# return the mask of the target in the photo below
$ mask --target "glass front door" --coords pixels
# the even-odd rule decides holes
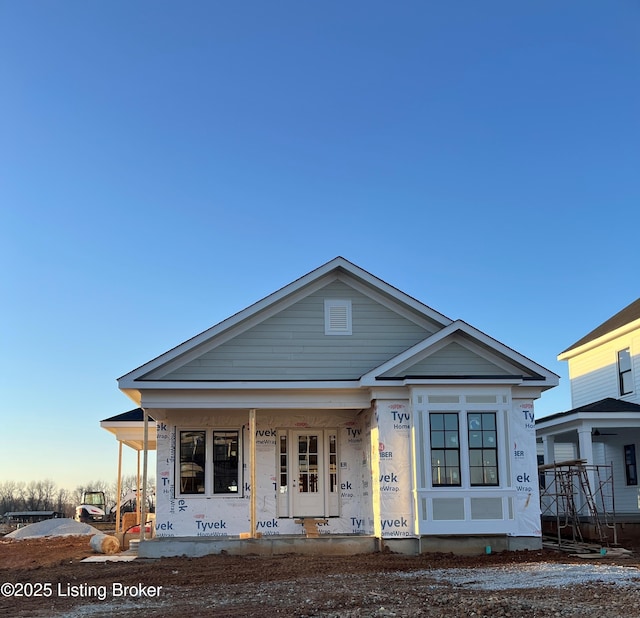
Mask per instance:
[[[294,447],[293,458],[292,493],[294,517],[312,516],[325,517],[324,499],[326,478],[324,460],[324,440],[323,432],[303,431],[296,431],[293,436]]]

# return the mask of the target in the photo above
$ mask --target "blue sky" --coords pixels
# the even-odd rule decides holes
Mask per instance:
[[[115,480],[118,446],[98,421],[135,407],[117,388],[115,379],[340,254],[344,257],[451,318],[462,319],[559,374],[562,384],[537,402],[538,416],[571,408],[566,365],[555,360],[558,353],[638,297],[640,164],[640,5],[636,2],[547,1],[261,2],[16,2],[0,0],[0,100],[1,416],[0,481],[52,479],[69,489],[94,479]]]

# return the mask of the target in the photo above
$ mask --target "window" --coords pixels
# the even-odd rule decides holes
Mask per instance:
[[[470,486],[498,486],[497,438],[496,423],[496,413],[490,412],[474,413],[468,413],[467,420],[468,426]]]
[[[631,365],[631,357],[629,348],[627,348],[618,352],[618,365],[619,385],[620,395],[625,395],[633,392]]]
[[[288,471],[287,448],[287,434],[279,435],[279,457],[280,477],[279,492],[283,494],[287,492],[288,480]]]
[[[546,483],[545,474],[544,470],[538,472],[539,489],[544,490],[546,487]],[[538,467],[543,466],[545,462],[544,461],[544,455],[537,455],[537,463]]]
[[[242,491],[240,472],[240,432],[236,430],[180,430],[179,434],[180,448],[179,471],[179,494],[208,495],[240,495]]]
[[[338,489],[337,478],[337,436],[333,434],[329,436],[329,478],[330,484],[329,491],[334,494]]]
[[[625,461],[626,483],[629,486],[634,486],[638,484],[636,461],[635,444],[624,446]]]
[[[213,431],[213,494],[238,494],[238,431]]]
[[[205,489],[206,445],[206,431],[180,431],[180,493],[185,494],[205,494]]]
[[[482,409],[481,405],[472,404],[463,409],[446,409],[444,405],[439,409],[428,412],[428,426],[424,432],[420,431],[426,441],[428,432],[430,444],[430,461],[431,473],[430,486],[434,488],[456,487],[479,488],[485,487],[492,488],[500,487],[501,479],[500,469],[501,455],[499,450],[501,411]],[[426,483],[428,476],[428,466],[423,477]]]
[[[431,468],[433,486],[461,486],[460,465],[459,427],[457,413],[430,413]]]

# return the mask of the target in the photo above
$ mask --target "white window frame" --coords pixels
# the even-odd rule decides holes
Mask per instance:
[[[417,406],[425,412],[423,432],[425,432],[423,442],[428,451],[422,454],[426,471],[426,486],[418,489],[429,491],[435,490],[439,492],[482,491],[491,492],[509,487],[509,452],[505,436],[506,424],[511,403],[507,391],[500,389],[494,389],[483,391],[460,389],[442,391],[443,395],[457,396],[460,400],[456,403],[421,403]],[[458,433],[460,460],[460,485],[441,485],[433,484],[431,474],[430,413],[458,413]],[[468,431],[468,414],[479,413],[496,413],[497,463],[499,485],[471,485]],[[496,403],[467,403],[467,397],[477,395],[494,395],[498,398],[505,396],[505,401],[496,400]],[[431,389],[432,394],[439,394],[436,389]]]
[[[243,460],[244,462],[243,443],[244,432],[241,427],[202,427],[188,426],[186,427],[176,427],[175,474],[174,492],[176,497],[194,499],[225,498],[229,499],[244,498]],[[191,431],[205,431],[205,464],[204,475],[205,491],[201,493],[182,493],[181,488],[181,454],[180,433]],[[214,446],[213,437],[215,432],[238,432],[238,477],[237,481],[238,487],[238,492],[222,493],[214,493],[214,471],[213,462]]]
[[[630,347],[619,349],[616,354],[619,394],[621,397],[633,394],[634,392],[633,369],[633,358]],[[627,351],[629,358],[629,368],[624,370],[621,369],[620,360],[620,354]],[[624,381],[623,375],[629,374],[629,391],[623,391]]]

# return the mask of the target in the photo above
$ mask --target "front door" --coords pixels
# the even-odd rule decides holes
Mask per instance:
[[[292,492],[293,517],[325,517],[325,486],[326,478],[324,463],[324,448],[323,431],[315,430],[293,431]]]

